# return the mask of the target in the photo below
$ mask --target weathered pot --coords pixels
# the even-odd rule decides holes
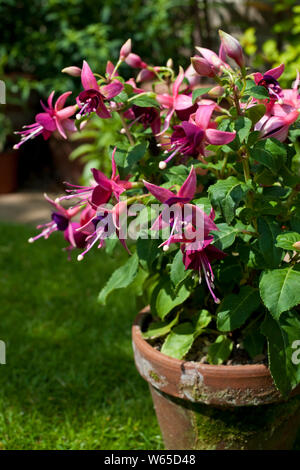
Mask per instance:
[[[151,317],[149,309],[145,309],[138,315],[132,329],[133,345],[136,366],[140,374],[149,384],[166,449],[185,450],[234,449],[291,449],[300,425],[300,387],[294,390],[293,397],[285,402],[275,387],[268,368],[263,365],[217,366],[179,360],[167,356],[155,349],[143,339],[141,332]]]

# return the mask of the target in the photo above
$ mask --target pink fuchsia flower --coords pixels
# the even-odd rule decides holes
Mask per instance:
[[[112,116],[104,104],[104,100],[109,100],[118,95],[124,88],[123,84],[118,79],[112,80],[108,85],[99,86],[95,77],[86,61],[84,60],[81,75],[81,79],[84,90],[81,92],[77,98],[77,103],[80,108],[80,112],[76,116],[78,119],[95,111],[97,115],[102,118],[109,118]]]
[[[72,193],[66,196],[62,196],[59,201],[66,199],[71,199],[78,196],[80,200],[80,205],[88,203],[95,209],[99,206],[108,202],[113,194],[118,201],[119,201],[120,196],[123,192],[132,187],[132,182],[120,180],[120,176],[117,173],[117,169],[114,156],[115,156],[116,149],[115,147],[112,156],[112,174],[110,179],[99,170],[95,169],[95,168],[91,170],[94,178],[95,183],[91,186],[79,186],[68,184],[68,186],[74,188],[66,191]]]
[[[73,120],[69,119],[76,111],[76,105],[64,107],[67,98],[71,95],[71,91],[62,94],[57,100],[54,106],[52,105],[53,97],[55,92],[53,91],[48,98],[47,102],[48,106],[46,107],[41,101],[41,104],[45,112],[37,114],[35,118],[35,123],[24,127],[25,130],[15,133],[21,135],[21,141],[13,147],[17,150],[24,143],[30,139],[34,138],[42,133],[44,139],[47,140],[56,129],[64,139],[67,139],[66,132],[75,132],[76,128]]]
[[[200,105],[195,114],[191,115],[188,122],[184,121],[180,125],[174,126],[174,131],[171,138],[172,153],[168,156],[166,160],[160,162],[159,167],[162,169],[166,168],[167,163],[179,153],[180,153],[186,156],[196,156],[200,154],[205,156],[205,144],[221,145],[228,144],[234,140],[236,133],[217,130],[215,122],[211,122],[211,117],[216,105],[213,103],[206,105]]]
[[[282,74],[284,70],[284,64],[282,64],[275,68],[269,70],[262,75],[262,74],[258,72],[253,74],[256,85],[265,87],[268,91],[271,98],[276,100],[280,99],[282,90],[277,80]]]
[[[71,220],[76,216],[81,209],[80,207],[73,208],[67,209],[63,208],[60,204],[50,198],[45,194],[46,199],[54,208],[56,210],[52,212],[51,217],[51,222],[37,226],[37,229],[42,229],[41,233],[36,236],[29,239],[29,242],[32,243],[38,239],[42,237],[46,239],[54,232],[58,231],[62,231],[68,238],[70,242],[73,246],[76,246]]]
[[[127,210],[127,201],[120,201],[112,209],[105,207],[100,207],[92,218],[88,222],[77,229],[84,234],[88,232],[90,233],[86,235],[84,250],[77,258],[78,261],[82,261],[84,257],[96,244],[98,248],[102,248],[105,244],[105,240],[112,235],[116,234],[124,248],[130,253],[127,246],[121,225],[121,220],[123,215]]]
[[[167,111],[162,131],[158,135],[162,134],[169,128],[171,119],[175,111],[180,111],[185,110],[193,106],[192,97],[184,94],[179,94],[179,90],[184,78],[184,71],[181,66],[179,73],[173,85],[172,90],[172,95],[166,94],[168,93],[158,94],[156,97],[157,100]]]
[[[203,240],[203,244],[199,244],[199,249],[189,249],[189,244],[181,244],[181,250],[183,254],[183,261],[186,270],[189,269],[193,269],[199,273],[199,277],[200,283],[202,278],[201,273],[204,273],[206,283],[215,303],[220,303],[220,300],[216,296],[213,291],[214,287],[214,274],[211,265],[212,261],[216,260],[220,260],[226,257],[226,254],[212,245],[213,237],[208,237],[207,239]]]
[[[282,142],[287,139],[289,128],[299,117],[299,112],[295,110],[283,116],[264,116],[255,126],[255,130],[259,130],[261,134],[261,138],[265,139],[273,137]]]
[[[196,190],[196,173],[194,167],[192,167],[189,175],[179,190],[176,194],[169,190],[144,181],[145,186],[149,191],[153,195],[166,206],[154,222],[150,230],[158,231],[169,227],[171,231],[168,239],[161,244],[164,250],[167,251],[171,243],[184,242],[190,241],[202,235],[205,237],[211,230],[216,229],[215,225],[203,211],[198,207],[189,203],[194,197]],[[194,233],[198,230],[197,234]]]
[[[160,130],[161,124],[160,113],[156,108],[152,107],[141,107],[134,105],[128,110],[123,115],[128,119],[133,120],[129,125],[129,127],[137,123],[143,124],[144,129],[151,127],[153,134],[157,134]]]
[[[219,30],[219,34],[221,41],[221,47],[222,45],[221,54],[224,51],[228,57],[232,58],[239,66],[240,68],[244,68],[245,64],[242,47],[238,40],[221,30]]]
[[[297,77],[293,85],[292,89],[282,89],[279,101],[274,103],[270,111],[272,115],[279,116],[284,116],[294,111],[300,111],[300,95],[298,89],[299,85],[300,75],[298,71]]]

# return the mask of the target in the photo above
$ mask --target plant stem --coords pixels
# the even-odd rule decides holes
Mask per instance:
[[[124,113],[119,112],[120,120],[121,118],[122,125],[125,131],[125,132],[130,144],[133,145],[135,144],[134,140],[125,121],[123,114]]]

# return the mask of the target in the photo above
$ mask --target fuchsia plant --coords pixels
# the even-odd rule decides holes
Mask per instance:
[[[56,130],[66,139],[71,132],[79,132],[94,114],[101,119],[113,119],[117,113],[121,121],[119,145],[111,141],[112,159],[112,175],[108,177],[98,170],[92,169],[90,185],[84,187],[67,184],[67,194],[54,201],[47,199],[53,208],[51,220],[31,242],[57,231],[63,232],[69,250],[80,249],[77,260],[83,260],[93,247],[111,250],[118,238],[130,255],[125,264],[117,269],[100,293],[99,299],[103,304],[114,289],[135,286],[151,306],[153,321],[144,336],[154,341],[158,338],[165,346],[169,335],[176,335],[176,348],[163,346],[164,353],[174,357],[185,358],[193,345],[200,348],[208,344],[203,361],[213,364],[224,364],[238,352],[249,363],[268,356],[268,361],[274,381],[282,394],[288,394],[300,381],[300,367],[292,362],[293,342],[300,338],[300,264],[300,184],[299,115],[300,111],[299,74],[292,88],[285,90],[280,87],[280,77],[284,70],[284,64],[263,73],[251,71],[247,68],[241,45],[229,34],[220,31],[220,53],[201,47],[191,60],[192,64],[185,72],[181,66],[177,75],[170,59],[166,65],[149,65],[133,52],[130,39],[121,47],[118,63],[108,62],[104,75],[94,73],[85,60],[82,67],[68,66],[62,71],[81,79],[83,89],[70,106],[64,106],[71,93],[66,91],[52,106],[53,91],[43,112],[38,114],[34,123],[21,132],[21,141],[16,147],[40,134],[46,139]],[[204,314],[206,322],[201,334],[180,335],[179,323],[188,323],[191,329]],[[125,81],[120,74],[124,64],[138,70],[138,77]],[[127,237],[126,227],[134,222],[142,227],[134,242]],[[137,205],[142,204],[139,215],[133,220]],[[205,88],[199,85],[204,78]]]

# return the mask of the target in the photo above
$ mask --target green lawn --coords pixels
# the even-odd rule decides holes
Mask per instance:
[[[6,342],[6,365],[0,365],[0,449],[162,449],[162,442],[147,385],[139,376],[134,366],[131,345],[131,324],[136,312],[135,302],[129,292],[113,296],[107,309],[96,303],[97,294],[117,262],[103,252],[95,250],[81,262],[68,262],[66,253],[61,251],[65,241],[56,233],[48,241],[40,240],[32,245],[26,241],[36,230],[24,226],[0,224],[0,259],[1,271],[0,284],[1,306],[0,338]]]
[[[59,235],[55,234],[47,241],[41,240],[30,246],[27,241],[35,229],[17,225],[0,224],[0,259],[1,271],[0,284],[1,306],[0,338],[7,343],[7,365],[0,365],[0,449],[142,449],[151,450],[163,448],[162,442],[147,386],[135,370],[131,348],[130,329],[136,310],[135,302],[129,292],[122,291],[112,296],[108,307],[104,308],[96,303],[97,294],[118,261],[95,249],[83,262],[68,262],[66,253],[60,251],[65,244]],[[300,450],[300,438],[296,447]],[[124,256],[121,250],[119,256]]]

